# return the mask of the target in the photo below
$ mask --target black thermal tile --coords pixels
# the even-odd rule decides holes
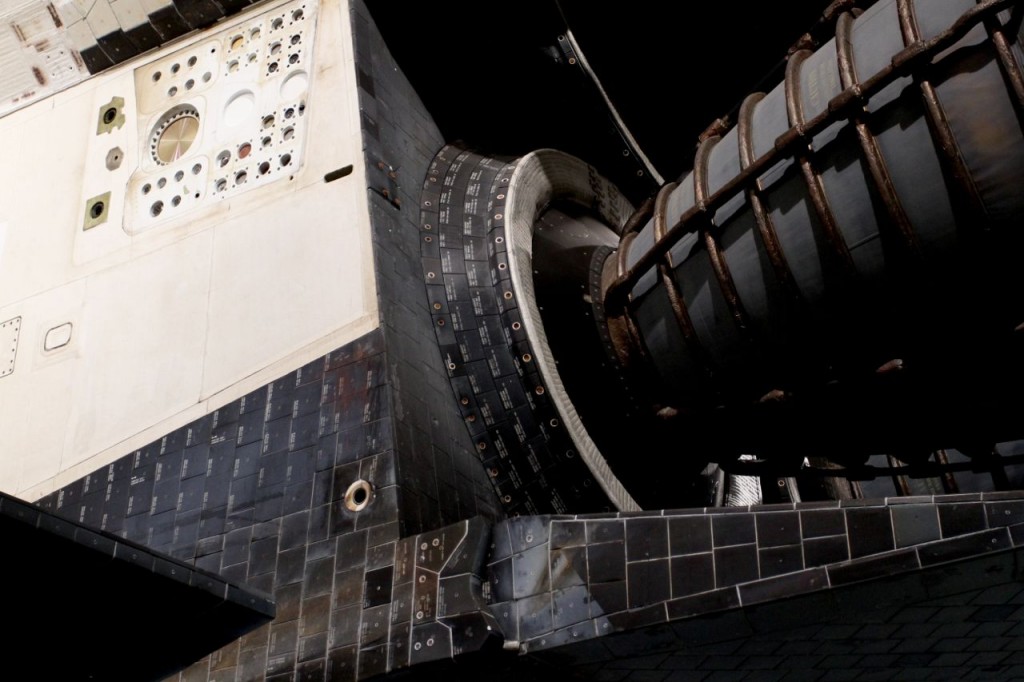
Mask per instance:
[[[451,630],[440,623],[430,623],[411,627],[411,651],[409,660],[412,665],[428,661],[452,657],[452,649]]]
[[[393,571],[392,566],[366,571],[363,592],[363,608],[369,608],[391,602]]]
[[[734,545],[746,544],[755,542],[756,537],[754,515],[747,513],[736,513],[734,514],[716,514],[711,517],[713,543],[716,548]]]
[[[282,551],[277,555],[276,568],[275,585],[280,586],[302,582],[305,570],[306,547],[302,546],[291,550]]]
[[[739,599],[736,587],[731,587],[672,600],[667,603],[668,618],[674,620],[730,609],[739,606]]]
[[[590,583],[624,580],[626,576],[625,546],[623,542],[610,542],[599,544],[592,544],[587,546],[588,573]]]
[[[328,593],[316,597],[304,599],[301,603],[301,615],[299,621],[299,637],[304,637],[321,633],[327,633],[331,610],[331,597]]]
[[[922,566],[926,566],[978,555],[1002,549],[1008,549],[1011,545],[1008,532],[1004,528],[999,528],[927,544],[918,548],[918,552]]]
[[[565,549],[551,550],[550,555],[550,572],[552,589],[557,589],[586,584],[588,579],[587,566],[587,547],[571,547]]]
[[[415,625],[432,620],[436,618],[439,581],[438,574],[423,569],[417,568],[415,572],[414,585],[414,604],[413,621]]]
[[[630,609],[639,608],[671,599],[671,582],[668,558],[649,561],[633,562],[627,563],[627,576],[628,604]]]
[[[329,556],[324,558],[307,561],[304,571],[303,582],[304,586],[303,597],[311,597],[330,593],[334,576],[334,556]]]
[[[492,564],[488,568],[488,575],[491,589],[496,601],[508,601],[514,599],[513,586],[514,588],[512,559],[509,557]],[[624,577],[624,558],[622,558],[623,568],[623,579]]]
[[[744,605],[770,601],[818,590],[828,588],[828,579],[825,568],[818,568],[765,579],[739,586],[739,593]]]
[[[517,599],[540,593],[550,589],[548,551],[547,545],[543,545],[512,556],[514,579],[514,594]]]
[[[586,524],[587,542],[592,545],[597,543],[601,543],[625,539],[625,526],[623,521],[619,520],[599,520],[591,521],[587,520]]]
[[[800,520],[798,512],[792,511],[784,512],[762,512],[756,514],[757,545],[761,548],[765,548],[799,544],[801,537]]]
[[[846,535],[846,519],[844,511],[837,509],[808,510],[801,510],[799,513],[801,521],[802,535],[804,539],[828,536]]]
[[[804,569],[802,545],[795,545],[773,547],[759,550],[758,554],[761,578],[766,578]]]
[[[847,563],[828,567],[829,580],[833,586],[877,578],[913,570],[920,568],[916,552],[912,549],[900,550],[875,557],[869,557],[853,560]]]
[[[759,575],[757,550],[756,545],[748,544],[717,548],[714,553],[716,585],[720,588],[758,579]]]
[[[626,535],[627,562],[638,561],[668,557],[668,526],[667,521],[663,516],[654,518],[630,518],[625,521]]]
[[[806,540],[803,542],[805,566],[809,568],[845,561],[850,558],[846,536],[833,536]]]
[[[977,532],[986,528],[985,504],[968,502],[960,504],[942,504],[938,505],[940,525],[943,538],[948,538],[969,533]]]
[[[702,515],[694,515],[690,516],[674,516],[668,518],[668,522],[670,545],[670,552],[672,556],[695,553],[708,552],[712,549],[711,528],[711,521],[709,517]]]
[[[891,513],[896,546],[900,548],[940,539],[940,534],[936,505],[930,504],[896,505],[891,507]]]
[[[1024,501],[1016,500],[1006,500],[989,502],[985,504],[987,514],[988,526],[992,528],[1014,525],[1024,523]]]
[[[670,561],[672,597],[677,598],[714,589],[714,568],[713,555],[709,551],[707,553],[673,557]]]
[[[552,598],[549,593],[519,600],[518,604],[519,614],[519,626],[520,638],[524,640],[532,639],[547,634],[553,630]]]
[[[895,548],[892,523],[888,507],[846,508],[847,521],[851,558],[857,558],[888,551]]]

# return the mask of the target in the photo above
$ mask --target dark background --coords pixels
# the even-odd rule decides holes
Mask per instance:
[[[782,79],[780,68],[789,47],[815,24],[829,0],[794,0],[784,3],[668,3],[645,0],[607,5],[578,0],[525,0],[503,5],[488,3],[396,3],[369,0],[369,8],[393,54],[449,141],[459,140],[491,154],[519,155],[540,147],[554,147],[579,155],[613,179],[636,201],[656,188],[647,177],[638,177],[639,162],[627,153],[590,81],[579,67],[569,64],[558,38],[571,29],[591,65],[642,149],[667,181],[688,170],[698,134],[715,119],[734,110],[746,94],[755,89],[769,89]]]

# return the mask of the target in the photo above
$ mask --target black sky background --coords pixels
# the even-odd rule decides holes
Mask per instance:
[[[697,136],[712,120],[731,112],[751,89],[769,89],[782,78],[779,68],[789,47],[816,22],[829,0],[789,0],[785,2],[659,2],[652,0],[600,4],[583,0],[528,0],[499,4],[476,2],[400,3],[369,0],[369,7],[396,60],[419,93],[449,142],[459,140],[492,154],[518,155],[540,147],[555,147],[582,157],[614,180],[637,202],[656,188],[647,177],[638,177],[638,160],[623,154],[624,147],[592,85],[577,66],[570,65],[558,45],[568,25],[638,143],[667,181],[689,169]]]

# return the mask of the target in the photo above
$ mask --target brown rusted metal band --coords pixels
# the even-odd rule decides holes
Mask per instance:
[[[677,282],[670,271],[673,266],[671,254],[666,252],[663,259],[658,265],[658,274],[678,326],[684,339],[694,358],[709,376],[713,374],[712,363],[695,330],[684,299]],[[653,216],[655,241],[661,239],[664,235],[667,228],[667,205],[669,197],[678,184],[674,182],[665,185],[660,189],[655,200]]]
[[[967,213],[967,217],[976,219],[985,217],[984,206],[972,176],[960,151],[944,110],[938,99],[936,91],[930,80],[916,73],[915,78],[920,90],[927,122],[945,175],[952,184],[954,206],[958,206],[960,214]],[[897,10],[904,43],[909,48],[923,44],[919,29],[913,0],[897,0]]]
[[[641,204],[632,214],[623,227],[620,233],[623,236],[640,231],[650,218],[653,213],[655,202],[655,197],[651,196],[644,200]]]
[[[629,231],[623,238],[620,243],[616,254],[617,268],[617,277],[622,278],[628,269],[626,260],[632,243],[639,233],[635,231]]]
[[[721,292],[738,329],[744,337],[749,338],[750,328],[748,317],[741,300],[733,278],[717,238],[716,230],[709,213],[700,228],[710,262]],[[707,201],[708,192],[708,167],[711,151],[720,140],[716,135],[704,140],[698,147],[693,172],[695,203],[699,205]]]
[[[1002,74],[1011,96],[1011,100],[1020,124],[1024,129],[1024,72],[1014,56],[1003,25],[999,23],[998,18],[990,17],[985,20],[984,24],[994,46]],[[1024,6],[1017,6],[1014,10],[1016,16],[1013,20],[1019,22],[1024,11]]]
[[[953,45],[983,20],[1017,4],[1021,0],[986,0],[966,11],[948,28],[929,40],[914,42],[893,57],[888,65],[862,82],[859,89],[845,89],[829,101],[827,108],[800,126],[793,126],[777,139],[773,149],[761,156],[717,190],[703,203],[698,203],[683,214],[660,241],[640,257],[631,269],[616,279],[606,291],[605,298],[608,305],[627,297],[630,289],[642,275],[656,265],[660,259],[681,238],[734,195],[743,190],[779,161],[807,146],[807,140],[837,121],[848,118],[862,106],[862,102],[898,79],[913,74],[914,70],[928,64],[933,57]]]
[[[779,241],[772,219],[763,202],[758,184],[754,182],[747,187],[747,200],[755,219],[756,226],[777,279],[788,296],[796,301],[803,299]],[[753,113],[756,106],[764,97],[764,93],[755,93],[744,99],[739,111],[737,132],[741,169],[745,169],[754,162],[754,154],[752,128]]]
[[[812,207],[825,235],[826,240],[847,275],[852,276],[856,275],[856,268],[847,244],[831,209],[821,176],[811,159],[811,136],[806,136],[805,145],[797,151],[797,158]],[[805,50],[792,54],[786,67],[784,88],[787,109],[790,125],[797,129],[804,127],[804,115],[799,82],[800,66],[812,53]]]
[[[908,253],[918,260],[921,256],[920,243],[896,191],[889,171],[876,139],[866,121],[867,111],[864,109],[854,117],[854,124],[858,140],[875,189],[882,200],[891,229],[895,232]],[[838,19],[836,31],[837,57],[842,88],[859,89],[857,73],[852,47],[852,27],[855,19],[851,13],[843,13]]]
[[[945,493],[950,494],[954,494],[959,493],[959,487],[954,475],[951,471],[947,470],[949,463],[948,455],[944,449],[940,449],[934,452],[934,458],[938,466],[944,470],[940,478]]]

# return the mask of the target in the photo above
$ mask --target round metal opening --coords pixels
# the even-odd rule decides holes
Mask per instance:
[[[361,479],[352,483],[345,492],[344,503],[347,509],[354,512],[358,512],[366,508],[371,502],[373,498],[373,485],[367,481]]]

